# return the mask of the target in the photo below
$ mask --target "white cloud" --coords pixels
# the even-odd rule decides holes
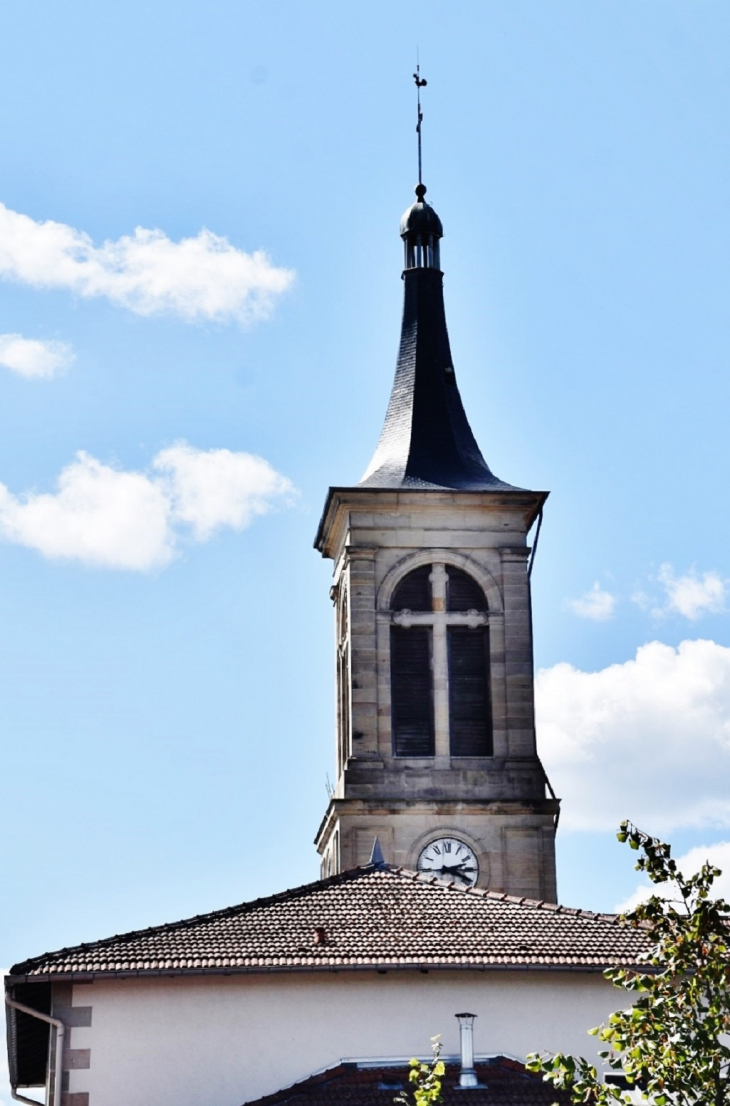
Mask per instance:
[[[648,594],[642,588],[638,588],[631,594],[631,601],[641,608],[641,610],[646,612],[652,609],[653,604]]]
[[[203,229],[195,236],[174,242],[161,231],[137,227],[133,233],[97,246],[85,232],[55,221],[37,222],[0,204],[0,277],[37,287],[66,289],[84,297],[102,297],[142,315],[171,312],[187,320],[237,320],[245,325],[269,315],[276,299],[292,285],[293,271],[275,267],[263,251],[247,253],[235,247],[225,238]]]
[[[278,473],[261,457],[219,448],[202,453],[183,442],[159,452],[153,463],[155,469],[167,475],[165,486],[172,505],[174,518],[190,525],[197,540],[204,541],[218,528],[226,525],[239,531],[251,523],[254,517],[270,511],[272,498],[291,494],[293,489],[289,480]]]
[[[292,495],[294,486],[261,458],[246,453],[223,450],[200,451],[183,442],[160,452],[152,461],[153,474],[116,469],[81,451],[60,473],[56,492],[14,495],[0,483],[0,538],[35,549],[47,558],[74,560],[93,566],[144,572],[168,564],[187,535],[198,541],[207,540],[216,529],[226,526],[239,530],[273,506],[274,499]]]
[[[706,613],[719,613],[725,609],[726,591],[726,583],[717,572],[711,571],[704,572],[700,577],[694,569],[682,576],[676,575],[670,563],[661,564],[658,574],[658,579],[665,589],[666,599],[664,607],[654,612],[655,614],[678,613],[690,620],[696,620]]]
[[[120,471],[104,464],[83,452],[79,452],[75,460],[61,471],[56,492],[13,496],[4,485],[0,485],[0,533],[6,540],[30,547],[50,558],[76,559],[88,564],[124,569],[143,570],[167,563],[173,555],[174,541],[170,525],[170,503],[162,490],[143,473]]]
[[[0,365],[28,379],[50,379],[69,367],[75,358],[71,346],[61,341],[49,340],[26,339],[22,335],[14,333],[0,334]]]
[[[707,640],[684,641],[676,648],[655,641],[638,649],[636,658],[590,674],[563,662],[536,675],[536,702],[540,752],[554,788],[564,798],[562,825],[583,830],[616,828],[624,817],[658,834],[679,826],[711,824],[730,825],[730,649]]]
[[[679,870],[686,876],[693,875],[708,861],[721,870],[722,875],[716,878],[712,890],[713,896],[730,900],[730,842],[726,841],[695,847],[676,859]],[[654,894],[667,898],[674,897],[675,890],[672,884],[656,885],[647,882],[641,884],[626,900],[616,906],[616,912],[624,912],[630,910]]]
[[[597,621],[609,620],[613,615],[616,603],[616,597],[607,591],[603,590],[596,580],[591,589],[578,598],[568,601],[569,608],[579,617]]]

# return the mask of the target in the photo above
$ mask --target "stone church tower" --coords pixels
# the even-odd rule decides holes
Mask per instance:
[[[382,433],[370,465],[358,486],[330,488],[315,545],[333,563],[337,662],[337,777],[331,801],[315,840],[325,876],[368,862],[372,850],[386,862],[536,899],[556,901],[554,839],[559,807],[536,752],[528,533],[540,515],[547,494],[514,487],[496,478],[484,461],[465,414],[455,376],[445,319],[440,252],[442,224],[418,185],[417,200],[400,221],[405,253],[403,322],[395,379]]]

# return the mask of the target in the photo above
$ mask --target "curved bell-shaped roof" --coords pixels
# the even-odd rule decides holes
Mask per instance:
[[[426,186],[420,183],[415,189],[417,200],[402,216],[400,224],[400,231],[401,237],[406,238],[415,235],[431,234],[439,238],[443,237],[443,227],[440,219],[435,211],[425,200]]]

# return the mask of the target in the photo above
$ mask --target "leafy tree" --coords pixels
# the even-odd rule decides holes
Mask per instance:
[[[443,1101],[442,1092],[442,1078],[445,1072],[444,1062],[440,1059],[441,1051],[440,1035],[431,1039],[432,1059],[428,1062],[422,1062],[415,1058],[410,1061],[409,1082],[413,1085],[410,1095],[404,1090],[393,1100],[403,1106],[437,1106]]]
[[[594,1103],[603,1106],[642,1099],[658,1106],[730,1106],[730,904],[709,894],[720,871],[707,862],[695,876],[685,878],[671,857],[670,846],[641,832],[629,822],[622,822],[617,838],[642,854],[635,867],[663,890],[622,917],[622,923],[646,931],[648,947],[635,970],[611,968],[604,973],[607,979],[632,994],[633,1005],[611,1014],[606,1024],[589,1031],[608,1047],[598,1054],[610,1068],[624,1075],[633,1095],[603,1081],[595,1067],[584,1058],[561,1054],[528,1056],[527,1068],[543,1074],[555,1087],[569,1091],[574,1103]]]

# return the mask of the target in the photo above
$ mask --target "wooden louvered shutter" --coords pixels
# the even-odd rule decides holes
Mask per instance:
[[[449,626],[448,636],[450,720],[450,751],[452,756],[487,756],[492,754],[492,728],[489,683],[489,663],[488,630],[485,626],[475,629],[459,626]]]
[[[431,611],[431,586],[430,581],[431,565],[426,565],[414,570],[401,580],[395,590],[391,603],[391,610],[398,610],[409,609],[413,611]]]
[[[474,609],[480,611],[488,610],[485,596],[477,582],[465,572],[452,566],[447,566],[447,610],[458,612]]]
[[[391,686],[393,742],[395,756],[412,757],[434,756],[434,731],[431,663],[431,629],[426,627],[391,627]]]

